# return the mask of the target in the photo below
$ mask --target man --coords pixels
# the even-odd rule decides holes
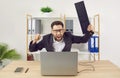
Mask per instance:
[[[44,48],[48,51],[53,51],[57,52],[64,51],[64,52],[66,51],[70,51],[71,49],[72,44],[75,43],[86,43],[89,39],[94,33],[91,25],[89,25],[87,30],[89,31],[83,36],[77,36],[73,35],[69,32],[65,32],[64,26],[62,22],[60,21],[54,21],[51,25],[51,33],[44,36],[43,36],[42,40],[41,37],[38,33],[35,37],[34,40],[31,41],[29,47],[29,49],[31,52],[43,49]]]

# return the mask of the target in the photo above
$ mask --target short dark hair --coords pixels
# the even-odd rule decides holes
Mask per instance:
[[[64,27],[63,23],[60,21],[54,21],[53,23],[52,21],[51,27],[53,30],[53,26],[56,25],[62,25],[62,27]]]

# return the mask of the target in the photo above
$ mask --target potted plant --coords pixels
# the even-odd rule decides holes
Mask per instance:
[[[51,9],[48,5],[47,7],[43,7],[39,10],[44,13],[49,13],[53,11],[52,8]]]
[[[8,49],[8,45],[4,43],[0,43],[0,64],[2,65],[4,59],[16,60],[21,58],[21,55],[17,53],[18,52],[14,49]]]

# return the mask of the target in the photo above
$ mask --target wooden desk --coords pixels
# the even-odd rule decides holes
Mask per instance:
[[[120,78],[120,68],[119,68],[115,65],[109,61],[97,61],[93,63],[89,63],[93,65],[94,65],[95,69],[95,71],[83,71],[81,70],[87,69],[91,69],[88,65],[88,67],[83,66],[79,66],[79,71],[82,71],[76,76],[41,76],[40,66],[40,62],[38,61],[14,61],[1,70],[0,71],[0,78]],[[24,68],[23,72],[19,73],[15,73],[14,71],[16,68],[17,67],[24,67]],[[25,71],[28,67],[29,69],[27,73],[25,73]]]

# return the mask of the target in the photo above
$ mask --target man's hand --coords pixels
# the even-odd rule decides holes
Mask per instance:
[[[94,33],[95,28],[91,25],[89,25],[87,29],[89,31],[93,31]]]
[[[35,35],[35,37],[33,41],[33,44],[37,42],[41,37],[40,34],[36,34],[38,35]]]

